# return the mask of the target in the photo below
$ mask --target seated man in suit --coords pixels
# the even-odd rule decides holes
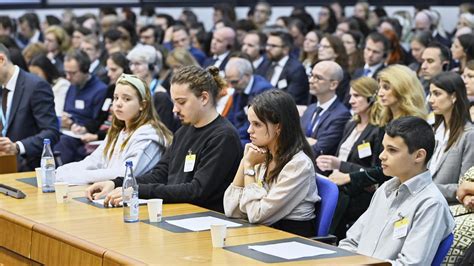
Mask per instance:
[[[393,121],[387,125],[385,135],[382,142],[384,150],[379,156],[384,174],[393,177],[382,185],[375,193],[368,209],[347,232],[347,238],[339,242],[339,247],[350,251],[388,261],[393,265],[430,265],[440,244],[454,229],[454,221],[446,200],[433,182],[430,172],[427,168],[427,164],[433,154],[435,143],[434,133],[431,127],[424,119],[411,116],[406,116]]]
[[[312,74],[310,78],[310,93],[317,97],[318,101],[308,106],[301,119],[301,123],[304,131],[316,157],[322,154],[329,155],[335,155],[337,150],[338,145],[342,137],[346,122],[350,119],[351,115],[346,106],[337,99],[336,93],[336,89],[343,76],[343,70],[338,64],[332,61],[321,61],[313,67]],[[323,172],[318,168],[318,172]]]
[[[259,75],[254,75],[251,63],[246,59],[234,57],[229,60],[229,61],[225,69],[225,77],[230,86],[234,88],[235,92],[232,96],[232,105],[228,114],[227,117],[232,124],[237,128],[242,145],[243,146],[250,141],[248,132],[247,131],[250,124],[247,118],[246,110],[247,106],[253,97],[273,87],[266,79]]]
[[[0,43],[0,86],[3,88],[0,97],[2,105],[0,111],[0,155],[18,155],[18,171],[31,171],[40,166],[40,159],[43,147],[43,139],[48,138],[53,144],[57,141],[59,136],[57,119],[54,108],[54,96],[50,85],[45,81],[34,75],[22,70],[11,62],[9,50],[4,45]]]
[[[297,105],[303,105],[307,104],[309,99],[308,88],[309,88],[308,79],[303,66],[297,59],[289,56],[293,43],[293,39],[288,32],[278,30],[269,33],[269,36],[266,45],[266,50],[267,56],[270,61],[265,75],[267,79],[275,88],[284,90],[292,95]]]
[[[352,78],[354,80],[360,77],[364,76],[373,78],[377,80],[377,74],[385,67],[384,63],[386,58],[389,47],[389,42],[385,36],[377,32],[372,32],[374,33],[369,34],[366,40],[364,51],[364,58],[365,64],[363,68],[356,69]]]
[[[174,104],[174,109],[183,124],[175,134],[172,144],[166,151],[159,163],[149,172],[136,178],[138,183],[138,196],[143,199],[154,198],[161,198],[166,203],[190,203],[217,211],[223,212],[223,196],[226,189],[233,179],[238,168],[242,154],[242,149],[236,129],[224,118],[220,116],[216,109],[216,98],[219,90],[226,86],[225,82],[219,75],[219,70],[215,67],[211,67],[207,70],[194,66],[184,66],[175,72],[171,81],[171,94]],[[98,182],[88,188],[86,192],[89,199],[97,199],[107,195],[104,202],[116,206],[121,202],[123,177],[118,177],[111,181]]]
[[[97,77],[103,82],[108,85],[109,79],[107,75],[107,70],[104,65],[100,61],[101,52],[100,45],[101,45],[98,39],[94,36],[86,36],[83,40],[79,48],[86,53],[89,57],[90,61],[89,73]]]
[[[212,37],[210,51],[213,56],[208,58],[203,62],[203,67],[207,67],[212,65],[218,67],[220,71],[224,71],[227,63],[230,57],[230,52],[231,52],[236,41],[236,32],[232,28],[228,27],[223,27],[215,30]]]
[[[89,73],[90,61],[86,53],[80,50],[74,50],[66,53],[64,66],[67,79],[70,81],[71,85],[66,95],[64,111],[62,118],[62,128],[71,130],[77,134],[82,134],[86,133],[83,126],[98,118],[99,114],[104,102],[107,91],[107,86],[94,75]],[[63,163],[67,163],[81,160],[85,158],[86,154],[83,142],[80,139],[65,135],[62,135],[59,142],[53,149],[61,152],[61,158]]]
[[[193,56],[200,65],[203,65],[205,58],[206,60],[206,55],[200,50],[192,46],[191,45],[191,38],[188,30],[186,27],[178,25],[173,26],[172,40],[173,48],[176,48],[181,47],[187,49]]]
[[[258,31],[249,31],[244,37],[242,44],[241,51],[249,56],[250,60],[252,60],[252,64],[254,71],[254,73],[263,76],[265,76],[267,69],[270,63],[266,57],[265,52],[265,48],[267,40],[267,36],[263,33]]]

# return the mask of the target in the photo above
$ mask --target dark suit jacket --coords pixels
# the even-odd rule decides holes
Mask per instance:
[[[352,80],[358,79],[359,78],[363,76],[364,72],[364,68],[359,68],[355,70],[353,76],[352,75]],[[371,76],[375,79],[377,79],[377,77],[378,73],[386,67],[383,63],[379,68],[376,69],[374,74]]]
[[[43,147],[43,139],[48,138],[51,140],[52,146],[57,142],[59,137],[58,124],[58,120],[55,113],[54,104],[54,96],[50,85],[45,81],[34,75],[24,71],[20,70],[12,101],[10,114],[6,136],[10,138],[12,142],[21,141],[25,148],[25,154],[18,157],[18,167],[20,171],[29,171],[40,166],[40,159]]]
[[[264,54],[263,56],[263,60],[260,64],[255,70],[254,68],[254,74],[261,75],[259,76],[265,77],[266,74],[271,64],[271,62]]]
[[[281,73],[277,83],[276,88],[284,90],[293,96],[297,104],[302,105],[306,105],[308,101],[309,95],[309,88],[308,77],[302,64],[296,59],[290,56]],[[270,60],[268,61],[265,72],[264,77],[266,74],[271,64]],[[285,84],[280,82],[286,79],[287,87],[280,86],[279,88],[279,84]]]
[[[351,115],[348,109],[337,99],[336,99],[322,115],[319,119],[318,126],[310,137],[317,139],[317,143],[312,147],[316,157],[321,154],[330,155],[335,155],[338,146],[341,139],[346,122],[350,119]],[[310,123],[317,104],[312,104],[308,106],[301,119],[301,123],[304,131],[305,132]]]
[[[204,63],[202,64],[203,68],[207,68],[209,66],[213,65],[215,62],[214,58],[211,56],[212,57],[208,57],[205,61],[204,59]],[[229,53],[224,59],[220,65],[219,68],[220,71],[225,71],[225,67],[230,58],[231,53]]]
[[[352,147],[350,151],[348,156],[347,161],[341,161],[341,164],[339,170],[344,173],[348,173],[358,171],[362,168],[369,168],[380,164],[379,155],[381,151],[381,144],[383,137],[384,133],[382,129],[376,126],[368,124],[362,132]],[[346,124],[343,134],[343,136],[338,146],[336,156],[338,156],[340,148],[342,144],[350,135],[358,124],[355,121],[351,120]],[[372,155],[361,159],[359,156],[357,146],[363,143],[370,143],[371,151]]]
[[[247,118],[247,115],[244,109],[255,96],[273,87],[266,79],[258,75],[254,75],[253,83],[249,94],[245,94],[244,92],[237,92],[233,94],[233,103],[231,108],[227,116],[228,120],[235,126],[239,134],[240,140],[243,146],[250,141],[249,136],[247,130],[249,126],[249,122]]]

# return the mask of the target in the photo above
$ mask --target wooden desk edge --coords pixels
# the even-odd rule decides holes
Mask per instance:
[[[100,257],[103,257],[107,249],[80,238],[72,236],[65,232],[57,230],[49,226],[41,224],[35,224],[32,229],[33,233],[39,233],[65,243],[71,246]]]

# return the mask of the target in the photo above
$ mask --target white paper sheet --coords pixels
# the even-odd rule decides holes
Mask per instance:
[[[262,245],[257,245],[249,246],[249,248],[263,253],[289,260],[292,259],[297,259],[305,257],[309,257],[337,253],[334,251],[317,247],[293,241],[290,242],[285,242],[276,244]]]
[[[96,199],[98,200],[93,200],[93,202],[100,205],[104,205],[104,199]],[[143,199],[139,199],[139,205],[143,205],[147,204],[147,200]],[[122,202],[120,202],[119,204],[120,208],[122,206]],[[113,206],[109,204],[110,208],[111,207]]]
[[[238,227],[242,226],[241,224],[232,222],[222,219],[210,216],[206,216],[204,217],[188,218],[184,219],[174,220],[167,220],[165,221],[173,225],[187,229],[193,231],[199,231],[210,230],[210,225],[224,224],[228,227]]]

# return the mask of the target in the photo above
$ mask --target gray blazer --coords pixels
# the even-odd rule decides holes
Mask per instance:
[[[465,125],[464,131],[460,138],[447,152],[443,153],[440,161],[436,169],[432,174],[433,180],[448,202],[457,202],[456,197],[456,192],[458,188],[458,183],[460,176],[464,174],[470,167],[474,165],[474,127],[470,122]]]

